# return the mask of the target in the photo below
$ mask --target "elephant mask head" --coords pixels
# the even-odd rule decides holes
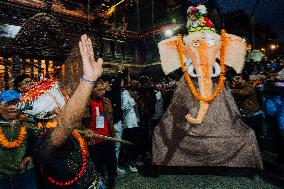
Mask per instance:
[[[185,74],[185,78],[189,84],[191,91],[200,103],[200,107],[196,117],[195,118],[188,114],[184,117],[193,124],[200,124],[203,120],[208,109],[209,104],[218,94],[221,90],[224,80],[224,66],[226,65],[232,67],[239,74],[242,70],[245,62],[246,46],[245,41],[241,38],[232,34],[228,34],[222,31],[220,35],[215,32],[215,29],[210,26],[208,27],[203,21],[207,19],[200,17],[204,20],[194,26],[190,26],[188,35],[182,38],[181,36],[176,36],[162,41],[158,44],[162,68],[166,74],[182,67]],[[190,77],[197,77],[200,94],[195,89],[191,81]],[[221,73],[217,87],[213,91],[213,83],[211,78],[219,76],[220,70]],[[184,66],[187,61],[187,68]],[[194,24],[194,21],[190,22]],[[193,72],[194,69],[196,73]]]

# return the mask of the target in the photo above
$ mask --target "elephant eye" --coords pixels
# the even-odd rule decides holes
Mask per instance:
[[[193,47],[198,47],[200,44],[199,40],[195,41],[193,41],[192,44]]]

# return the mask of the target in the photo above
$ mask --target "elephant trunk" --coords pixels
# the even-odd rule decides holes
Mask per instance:
[[[199,62],[198,64],[193,62],[193,65],[197,65],[199,66],[195,66],[198,77],[198,82],[200,94],[203,97],[208,97],[212,95],[212,87],[213,83],[212,82],[211,77],[213,70],[213,66],[215,63],[215,58],[209,53],[212,53],[208,50],[208,46],[204,44],[200,44],[204,46],[200,48],[199,49]],[[190,115],[186,115],[186,119],[193,124],[201,124],[203,121],[207,112],[209,107],[209,103],[204,101],[200,100],[199,105],[200,105],[196,118],[194,118]]]

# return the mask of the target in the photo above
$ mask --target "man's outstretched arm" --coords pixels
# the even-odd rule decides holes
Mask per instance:
[[[97,61],[95,61],[92,44],[91,40],[86,35],[82,35],[80,40],[79,45],[81,55],[83,63],[83,78],[80,82],[75,92],[71,97],[61,112],[57,117],[58,125],[51,134],[52,145],[59,146],[64,143],[72,132],[80,122],[83,116],[90,96],[93,88],[92,82],[96,81],[102,74],[103,70],[102,66],[103,60],[99,58]]]

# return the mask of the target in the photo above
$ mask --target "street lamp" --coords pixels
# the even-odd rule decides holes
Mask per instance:
[[[275,50],[277,46],[273,44],[270,46],[271,50]]]
[[[173,34],[173,30],[172,29],[168,29],[164,31],[165,36],[167,37],[171,37]]]

